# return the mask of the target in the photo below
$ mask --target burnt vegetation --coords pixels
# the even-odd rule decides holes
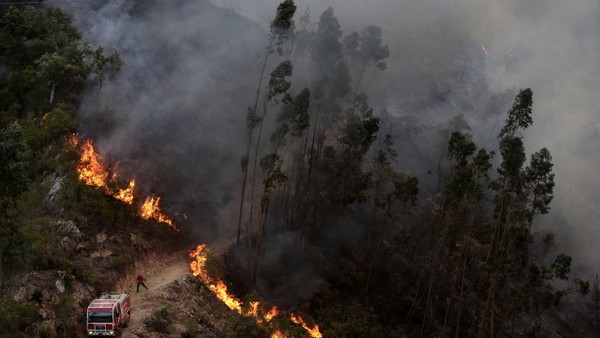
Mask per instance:
[[[525,151],[526,131],[533,123],[533,91],[528,88],[514,92],[512,104],[500,99],[493,111],[505,110],[505,123],[497,132],[497,145],[489,150],[477,145],[461,117],[453,118],[435,134],[444,136],[443,146],[438,148],[436,175],[413,175],[402,165],[411,160],[407,147],[418,147],[420,127],[405,118],[393,118],[386,111],[375,112],[366,93],[372,80],[385,71],[389,53],[380,27],[373,25],[356,32],[344,32],[331,7],[313,22],[308,14],[298,17],[295,1],[287,0],[279,4],[260,55],[260,69],[247,110],[237,115],[246,133],[239,154],[239,184],[231,184],[228,199],[237,201],[227,212],[235,213],[235,242],[214,270],[230,283],[237,294],[260,299],[303,314],[310,322],[319,324],[324,337],[389,337],[418,336],[467,337],[540,336],[548,332],[543,319],[567,294],[588,294],[589,282],[569,277],[571,258],[552,249],[552,234],[538,232],[535,220],[548,213],[553,198],[554,178],[551,152],[545,148],[528,155]],[[72,25],[70,15],[57,8],[10,7],[0,19],[0,306],[0,335],[77,336],[86,302],[101,290],[110,289],[115,278],[128,274],[128,263],[154,250],[173,250],[178,236],[163,225],[139,219],[130,207],[79,181],[75,172],[77,153],[68,143],[78,124],[78,108],[84,87],[98,89],[121,68],[120,55],[92,47]],[[211,326],[210,318],[177,317],[168,303],[146,324],[157,332],[168,333],[181,319],[190,338],[201,331],[198,326]],[[229,336],[267,336],[266,330],[240,317],[219,332]],[[78,317],[66,314],[44,317],[40,309],[68,303]],[[56,276],[66,284],[67,294],[51,293]],[[32,288],[18,285],[28,275]],[[76,303],[70,295],[84,287]],[[304,333],[290,325],[290,331],[301,337]],[[10,295],[16,290],[22,291],[17,301]]]

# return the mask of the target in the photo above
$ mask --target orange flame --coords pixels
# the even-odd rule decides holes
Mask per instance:
[[[208,275],[206,268],[208,250],[205,244],[199,244],[194,251],[190,252],[189,257],[193,259],[189,264],[192,275],[197,277],[227,306],[232,310],[235,310],[242,315],[255,318],[256,322],[267,327],[270,321],[280,313],[276,306],[272,306],[270,310],[263,316],[259,310],[261,305],[260,302],[249,302],[250,309],[244,313],[242,309],[243,303],[237,298],[227,292],[227,287],[223,281],[219,280],[215,280]],[[303,327],[312,338],[322,338],[318,325],[311,328],[305,323],[301,317],[290,314],[290,318],[292,322]],[[280,331],[275,331],[270,338],[283,338],[288,337]]]
[[[209,277],[205,267],[206,265],[208,251],[207,251],[205,243],[197,246],[197,248],[188,255],[195,260],[190,263],[190,268],[193,276],[199,277],[204,284],[206,284],[208,288],[216,294],[217,298],[227,305],[230,309],[235,310],[242,315],[242,303],[233,296],[228,294],[226,285],[220,280],[215,282]]]
[[[279,311],[277,307],[275,306],[273,306],[264,317],[267,322],[269,321],[279,314]]]
[[[250,302],[250,308],[247,313],[247,316],[258,318],[258,307],[260,304],[260,302]],[[259,321],[261,320],[259,319],[258,319]]]
[[[140,210],[140,216],[145,219],[151,219],[167,224],[176,231],[180,231],[173,223],[173,221],[162,213],[159,207],[160,197],[149,196],[145,200]]]
[[[84,141],[80,149],[80,160],[76,170],[79,175],[79,179],[83,181],[88,185],[100,188],[107,188],[107,182],[111,179],[117,178],[116,174],[111,176],[109,170],[102,164],[104,160],[99,154],[95,152],[92,141],[88,139]],[[145,219],[152,219],[167,224],[176,231],[180,231],[174,224],[172,220],[162,213],[159,207],[160,197],[147,197],[140,209],[140,216]],[[116,191],[107,191],[107,193],[127,204],[132,205],[134,201],[135,180],[131,180],[127,188]],[[69,143],[74,147],[80,142],[74,135]]]
[[[316,338],[322,338],[322,334],[320,332],[318,325],[316,325],[312,328],[311,328],[306,324],[302,318],[293,314],[290,314],[290,320],[294,323],[303,327],[311,337]]]
[[[114,196],[115,198],[120,200],[130,205],[133,203],[134,197],[135,180],[131,180],[129,183],[128,187],[125,189],[120,189]]]
[[[81,147],[80,154],[80,162],[77,167],[77,171],[79,175],[79,179],[83,181],[88,185],[98,187],[106,187],[106,183],[110,175],[107,169],[101,164],[104,160],[100,155],[96,153],[91,140],[85,140]]]

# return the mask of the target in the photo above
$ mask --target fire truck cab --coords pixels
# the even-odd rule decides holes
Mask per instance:
[[[123,293],[112,292],[110,293],[102,294],[99,298],[92,301],[87,309],[87,320],[86,331],[89,336],[116,336],[121,327],[126,327],[129,321],[130,317],[131,302],[129,294]]]

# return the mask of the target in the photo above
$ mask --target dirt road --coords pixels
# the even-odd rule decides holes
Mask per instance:
[[[136,273],[127,276],[124,280],[119,283],[122,290],[131,295],[132,306],[131,313],[131,318],[128,327],[122,330],[122,337],[160,337],[163,335],[158,335],[148,334],[145,329],[144,319],[165,306],[167,293],[166,287],[179,278],[184,277],[189,275],[187,252],[181,252],[166,259],[160,260],[149,260],[149,264],[136,264],[137,273],[143,274],[146,278],[145,284],[148,288],[148,291],[142,287],[136,293],[136,283],[135,281]]]

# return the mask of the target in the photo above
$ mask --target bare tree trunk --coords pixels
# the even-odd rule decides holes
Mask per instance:
[[[245,194],[247,179],[249,159],[254,128],[249,129],[249,135],[248,142],[245,159],[246,163],[244,173],[240,202],[239,215],[238,220],[237,241],[238,245],[240,241],[241,225],[243,210]],[[271,38],[264,57],[262,65],[257,88],[256,92],[255,101],[252,110],[255,115],[258,107],[258,105],[261,91],[267,64],[268,58],[271,53],[270,50],[272,48],[273,38]],[[248,232],[246,235],[249,236]],[[261,125],[262,127],[262,120]]]
[[[475,212],[475,208],[473,205],[469,218],[467,233],[464,238],[461,254],[459,256],[459,260],[457,264],[452,286],[451,290],[451,294],[449,298],[446,310],[443,327],[445,328],[450,314],[452,305],[454,301],[457,285],[460,289],[458,293],[458,297],[462,299],[464,286],[463,280],[466,268],[466,263],[468,259],[468,248],[470,241],[472,230],[474,224]],[[461,311],[459,304],[459,311]]]

